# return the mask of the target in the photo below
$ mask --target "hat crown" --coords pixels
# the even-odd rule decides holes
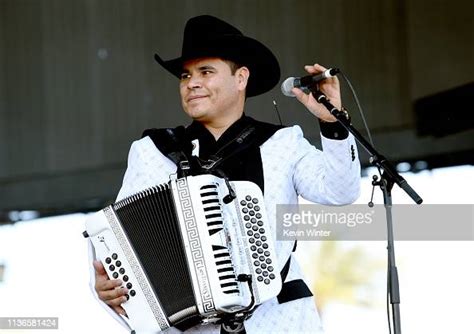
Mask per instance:
[[[210,15],[201,15],[188,20],[185,27],[182,48],[182,55],[189,56],[193,55],[197,51],[222,38],[233,36],[243,36],[242,32],[228,23]]]
[[[202,15],[189,19],[186,24],[184,32],[184,38],[202,38],[205,36],[211,37],[211,36],[234,35],[238,35],[243,36],[242,32],[233,26],[226,22],[215,17],[208,15]]]

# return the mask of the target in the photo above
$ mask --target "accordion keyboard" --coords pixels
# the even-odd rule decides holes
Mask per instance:
[[[207,228],[208,226],[209,237],[223,230],[224,226],[221,203],[219,198],[218,185],[216,184],[208,184],[200,188],[200,194],[204,212]],[[239,295],[238,285],[231,258],[229,253],[227,247],[220,245],[212,245],[212,249],[217,270],[220,286],[224,294],[232,294]]]
[[[274,272],[274,265],[270,256],[272,255],[269,248],[267,232],[264,227],[264,224],[262,220],[261,205],[259,199],[250,195],[246,195],[244,199],[240,200],[241,213],[244,221],[252,258],[253,269],[256,278],[258,282],[262,282],[266,285],[270,284],[271,280],[275,280],[276,276]]]

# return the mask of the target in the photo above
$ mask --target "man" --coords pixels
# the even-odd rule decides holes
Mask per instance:
[[[307,142],[298,126],[285,128],[257,121],[244,114],[245,99],[262,94],[270,90],[278,83],[280,75],[279,64],[272,52],[260,42],[244,35],[234,27],[214,17],[205,15],[190,19],[186,24],[181,57],[166,62],[155,54],[156,61],[179,79],[182,108],[194,120],[187,128],[179,127],[173,130],[173,141],[169,137],[169,131],[165,129],[145,131],[143,138],[133,143],[129,155],[128,166],[118,200],[157,184],[167,182],[170,174],[176,173],[177,166],[170,153],[182,150],[187,156],[198,155],[200,159],[206,160],[225,151],[225,160],[220,167],[230,180],[246,180],[254,182],[263,190],[268,220],[274,236],[275,230],[276,204],[295,204],[299,195],[309,200],[324,204],[343,205],[354,201],[359,195],[360,166],[353,137],[337,123],[334,117],[311,96],[296,88],[292,89],[299,101],[320,120],[322,135],[323,152],[319,151]],[[251,318],[244,322],[247,333],[304,332],[322,332],[320,320],[309,290],[303,281],[301,271],[297,263],[291,256],[294,242],[275,241],[279,271],[284,279],[284,287],[280,295],[257,308]],[[117,288],[123,285],[120,280],[109,280],[101,263],[95,260],[91,283],[98,297],[114,315],[125,314],[121,304],[126,301],[127,288]],[[320,88],[337,108],[342,108],[338,79],[332,78],[320,83]],[[251,127],[252,131],[248,144],[242,149],[231,150],[234,140]],[[219,327],[214,325],[192,327],[188,332],[219,332]],[[305,66],[307,73],[316,74],[326,70],[321,65]]]

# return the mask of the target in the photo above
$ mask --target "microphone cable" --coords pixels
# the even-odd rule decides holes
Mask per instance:
[[[355,102],[364,125],[366,131],[370,142],[373,147],[375,148],[375,146],[372,139],[371,133],[368,126],[363,109],[360,103],[358,96],[349,79],[344,73],[341,69],[339,72],[350,89]]]

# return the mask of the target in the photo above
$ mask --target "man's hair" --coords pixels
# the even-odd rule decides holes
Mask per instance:
[[[223,59],[224,62],[227,63],[230,68],[231,72],[231,75],[235,75],[236,71],[240,68],[245,66],[231,60]],[[245,90],[245,100],[247,100],[247,95]]]
[[[232,75],[235,75],[235,72],[240,68],[244,66],[244,65],[239,64],[231,60],[223,59],[223,61],[227,63],[229,65],[231,72]]]

